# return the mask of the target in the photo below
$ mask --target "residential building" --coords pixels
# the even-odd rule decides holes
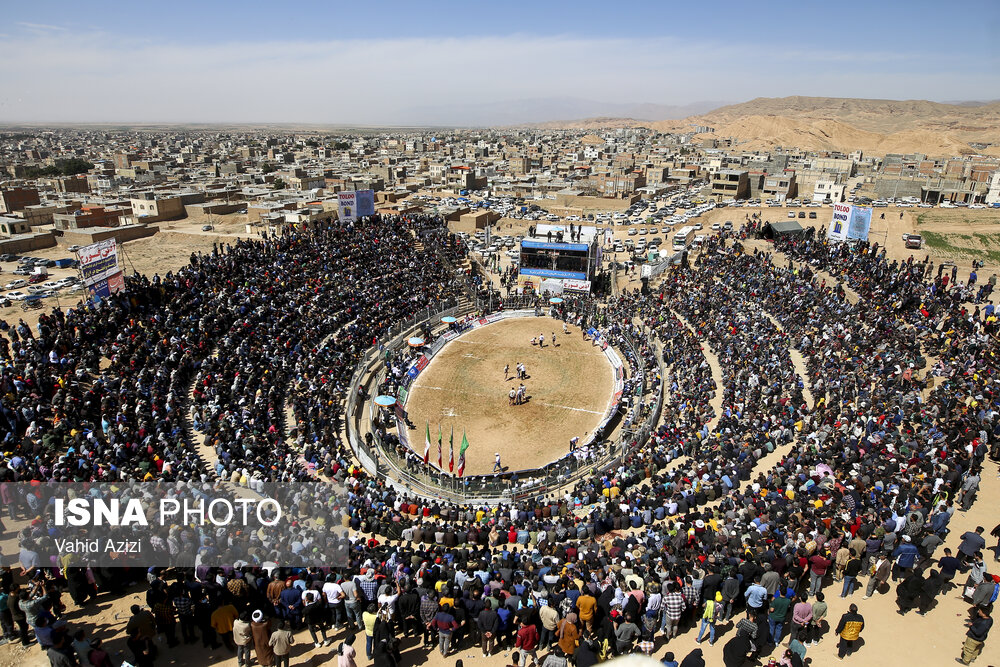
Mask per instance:
[[[831,180],[820,180],[815,183],[812,199],[815,202],[822,202],[829,200],[834,203],[839,203],[843,201],[846,187],[842,184],[838,184]]]
[[[711,195],[723,198],[744,199],[748,198],[749,190],[749,183],[748,172],[744,170],[723,169],[712,175],[711,184]]]
[[[41,202],[37,188],[17,187],[9,187],[7,188],[0,188],[0,214],[7,214],[22,210],[28,206],[37,205]]]
[[[0,216],[0,235],[9,237],[30,232],[30,228],[26,221],[19,218],[8,216]]]
[[[1000,171],[997,171],[991,176],[987,193],[984,201],[987,204],[1000,204]]]
[[[76,176],[71,176],[43,179],[39,182],[51,186],[56,193],[62,194],[71,193],[84,194],[90,192],[90,187],[87,175],[80,175]]]
[[[122,224],[122,217],[127,218],[131,215],[129,211],[123,208],[107,208],[100,206],[84,206],[79,210],[67,213],[57,213],[53,215],[53,223],[56,229],[64,230],[81,229],[93,227],[117,227]]]
[[[767,175],[765,178],[761,196],[768,199],[774,199],[780,201],[784,201],[797,198],[797,187],[795,173],[791,170],[780,173]]]
[[[140,197],[130,199],[132,211],[137,221],[147,223],[166,220],[181,219],[185,214],[184,207],[185,203],[178,194],[166,194],[154,192],[144,192]],[[202,194],[202,201],[205,199]],[[194,201],[189,203],[198,203]]]

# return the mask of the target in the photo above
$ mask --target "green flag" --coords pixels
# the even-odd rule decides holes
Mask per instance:
[[[465,433],[463,430],[463,436],[460,448],[458,463],[458,476],[462,477],[464,474],[466,463],[465,453],[469,446],[469,443]]]

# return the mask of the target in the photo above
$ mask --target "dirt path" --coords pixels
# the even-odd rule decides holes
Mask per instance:
[[[811,391],[809,376],[805,359],[802,353],[789,344],[788,351],[791,358],[796,372],[803,381],[803,395],[810,410],[814,405],[814,397]],[[778,320],[770,314],[765,312],[764,315],[779,330],[784,331],[784,329]]]
[[[720,362],[714,351],[712,351],[710,344],[699,338],[701,342],[701,349],[711,370],[712,377],[716,385],[715,397],[709,402],[714,411],[715,416],[706,424],[710,430],[714,427],[721,415],[723,402],[724,385]],[[697,336],[698,332],[688,320],[676,311],[670,310],[691,332]]]

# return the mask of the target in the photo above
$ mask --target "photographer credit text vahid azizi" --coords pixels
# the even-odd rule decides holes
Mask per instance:
[[[275,500],[266,498],[261,500],[247,499],[232,500],[217,498],[207,502],[203,498],[197,501],[170,499],[160,499],[156,523],[161,526],[171,524],[229,526],[235,521],[243,526],[247,526],[253,518],[263,526],[274,526],[282,517],[281,505]],[[130,499],[124,502],[118,499],[76,498],[70,500],[54,499],[55,525],[80,527],[89,526],[148,526],[149,522],[142,502],[138,499]],[[265,510],[271,508],[270,514]]]

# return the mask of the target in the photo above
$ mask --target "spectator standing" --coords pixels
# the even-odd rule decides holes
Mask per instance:
[[[836,631],[840,639],[838,650],[838,658],[842,660],[853,652],[855,643],[864,628],[864,618],[859,614],[857,605],[851,604],[848,612],[842,616],[837,626]]]
[[[294,638],[290,630],[290,621],[283,621],[280,625],[278,629],[273,632],[269,640],[269,645],[273,650],[275,658],[275,667],[289,667],[290,654],[291,646],[294,642]]]
[[[963,648],[962,657],[955,659],[962,664],[968,665],[975,661],[980,654],[993,622],[990,611],[982,607],[976,607],[975,611],[976,616],[969,624],[969,628]]]

